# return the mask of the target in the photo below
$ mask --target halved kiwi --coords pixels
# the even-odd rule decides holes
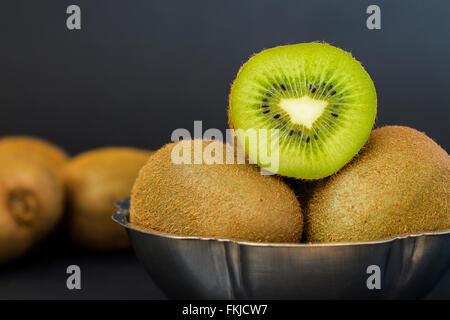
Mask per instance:
[[[270,138],[277,137],[279,142],[276,146],[278,154],[277,174],[304,179],[319,179],[333,174],[345,165],[361,148],[367,140],[375,121],[377,100],[375,88],[371,79],[359,62],[352,57],[350,53],[324,43],[305,43],[301,44],[282,46],[265,50],[253,56],[240,70],[231,89],[229,108],[229,121],[230,127],[237,130],[236,135],[249,157],[260,166],[267,167],[267,163],[262,160],[262,153],[267,151],[267,146],[259,140],[253,148],[247,143],[249,129],[258,131],[266,129]]]

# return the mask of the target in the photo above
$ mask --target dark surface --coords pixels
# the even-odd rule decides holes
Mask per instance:
[[[143,267],[136,259],[131,250],[119,253],[100,253],[90,252],[72,245],[61,235],[57,235],[32,252],[21,261],[6,267],[0,268],[0,299],[167,299],[164,295],[145,272]],[[68,290],[66,286],[66,268],[73,264],[81,266],[82,290]],[[428,295],[426,299],[450,299],[450,271],[444,280]]]
[[[61,235],[57,235],[48,240],[23,259],[13,264],[0,268],[0,299],[165,299],[165,295],[155,286],[138,261],[131,250],[113,253],[107,253],[91,252],[73,245]],[[66,270],[69,265],[78,265],[81,270],[81,290],[68,290],[66,284],[67,277]]]
[[[73,154],[92,148],[107,145],[128,145],[155,149],[170,141],[170,135],[174,129],[182,127],[192,131],[194,120],[203,120],[203,128],[226,129],[226,111],[229,88],[240,66],[252,54],[264,48],[285,44],[312,41],[325,41],[350,51],[362,62],[374,81],[379,97],[377,126],[388,124],[408,125],[426,133],[446,149],[450,147],[448,76],[450,69],[450,43],[447,39],[450,28],[450,2],[439,0],[366,1],[356,0],[337,1],[329,0],[244,0],[213,1],[153,0],[121,1],[117,0],[79,1],[53,0],[5,0],[0,2],[0,135],[15,134],[32,134],[52,140]],[[164,297],[148,278],[131,253],[101,255],[77,250],[59,239],[49,243],[18,264],[0,270],[0,298],[159,298]],[[65,286],[65,268],[70,264],[79,264],[83,272],[83,290],[79,292],[68,291]],[[68,31],[65,25],[66,9],[69,4],[79,4],[82,10],[82,31]],[[378,4],[382,11],[382,30],[370,31],[365,27],[366,9],[369,4]],[[450,275],[432,297],[450,298]]]

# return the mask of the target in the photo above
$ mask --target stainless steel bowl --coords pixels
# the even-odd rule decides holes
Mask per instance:
[[[118,211],[112,219],[126,228],[136,254],[154,281],[170,298],[183,299],[410,299],[424,297],[445,274],[450,266],[450,231],[427,233],[405,236],[383,241],[355,243],[321,244],[266,244],[216,239],[178,236],[140,230],[129,223],[129,199],[117,203]],[[367,268],[372,265],[379,266],[381,277],[381,289],[368,290],[367,281],[371,274],[367,272]]]

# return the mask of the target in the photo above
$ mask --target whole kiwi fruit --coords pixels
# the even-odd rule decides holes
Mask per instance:
[[[372,129],[375,120],[377,108],[377,99],[374,85],[370,77],[358,61],[353,58],[350,53],[325,43],[302,43],[271,48],[254,55],[240,69],[231,89],[229,101],[229,124],[249,158],[260,166],[283,176],[304,179],[319,179],[335,173],[354,157],[366,141]],[[279,158],[265,161],[267,150]],[[278,161],[275,166],[272,161]]]
[[[0,263],[11,261],[21,256],[52,231],[61,219],[63,211],[64,194],[60,177],[60,169],[68,159],[68,155],[60,148],[46,140],[28,136],[5,136],[0,139]]]
[[[294,193],[278,176],[262,175],[259,167],[249,164],[235,164],[236,157],[233,147],[218,141],[204,140],[184,140],[179,142],[170,143],[154,153],[140,172],[133,187],[130,208],[130,222],[140,228],[169,234],[259,242],[297,242],[301,239],[303,220],[301,209]],[[184,161],[178,160],[179,155]]]
[[[20,156],[1,154],[0,159],[0,264],[11,261],[22,256],[40,240],[49,234],[59,222],[62,215],[64,202],[63,185],[55,172],[41,161]]]
[[[61,168],[68,160],[68,156],[66,152],[57,146],[45,140],[38,138],[27,136],[7,136],[0,139],[0,156],[4,155],[24,157],[44,162],[48,166],[56,172],[58,172]]]
[[[125,147],[107,147],[86,152],[79,155],[71,160],[63,169],[63,178],[68,200],[68,211],[66,225],[70,236],[76,243],[95,250],[110,250],[127,248],[129,244],[125,229],[113,222],[111,218],[115,211],[114,203],[130,195],[131,189],[140,169],[147,161],[152,152],[149,151]]]
[[[423,133],[411,128],[399,126],[386,126],[373,131],[367,144],[353,161],[333,176],[318,183],[308,203],[305,215],[305,240],[309,242],[344,242],[378,240],[408,234],[450,229],[450,158],[446,151]]]

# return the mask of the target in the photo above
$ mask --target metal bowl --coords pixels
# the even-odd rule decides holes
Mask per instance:
[[[117,203],[118,211],[112,219],[126,228],[136,254],[154,281],[170,298],[181,299],[412,299],[424,297],[446,273],[450,266],[450,231],[418,234],[395,238],[388,240],[356,243],[310,244],[278,244],[243,242],[227,240],[178,236],[140,230],[129,223],[129,199]],[[367,269],[371,264],[379,267],[381,278],[381,289],[368,289],[367,283],[373,271]]]

